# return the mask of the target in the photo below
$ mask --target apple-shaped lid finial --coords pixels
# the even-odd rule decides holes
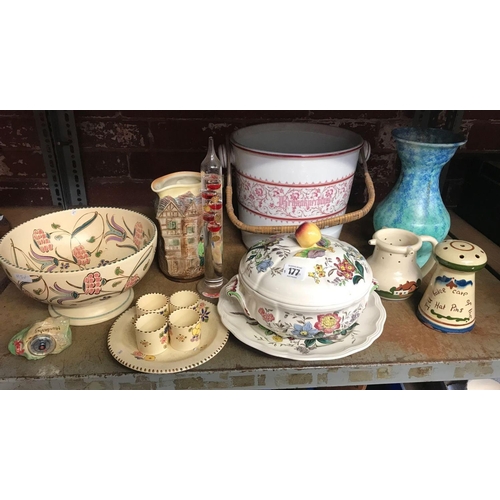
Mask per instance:
[[[321,232],[319,228],[315,223],[309,222],[304,222],[296,229],[295,233],[295,237],[299,245],[303,248],[307,248],[311,247],[320,241],[322,237]]]

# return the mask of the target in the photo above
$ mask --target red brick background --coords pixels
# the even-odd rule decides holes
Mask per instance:
[[[49,187],[46,181],[46,173],[35,123],[33,111],[0,111],[0,205],[11,206],[31,204],[41,206],[52,205]]]
[[[414,111],[291,111],[75,111],[75,116],[86,190],[89,205],[115,205],[128,206],[154,203],[155,196],[150,189],[151,181],[160,176],[179,170],[197,171],[205,154],[209,135],[213,136],[216,146],[225,140],[226,135],[239,128],[258,123],[281,121],[301,121],[328,124],[352,130],[358,133],[371,144],[372,150],[369,167],[375,186],[377,201],[382,200],[393,186],[399,174],[400,165],[390,133],[395,127],[411,125]],[[31,205],[53,205],[32,111],[0,111],[0,206]],[[449,167],[443,196],[448,207],[456,205],[462,191],[465,172],[476,155],[486,153],[500,153],[500,111],[465,111],[462,128],[468,139],[467,144],[457,152]],[[367,197],[360,169],[356,176],[351,195],[351,202],[363,203]],[[443,123],[445,117],[443,112],[438,119]]]

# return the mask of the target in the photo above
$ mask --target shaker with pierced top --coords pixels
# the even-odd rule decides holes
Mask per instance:
[[[476,245],[468,241],[449,239],[441,242],[434,248],[434,255],[437,265],[430,282],[418,306],[417,316],[423,324],[433,329],[446,333],[463,333],[471,331],[475,324],[475,273],[486,266],[487,257],[484,251]]]

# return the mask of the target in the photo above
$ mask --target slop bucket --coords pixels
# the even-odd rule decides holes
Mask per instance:
[[[225,146],[219,147],[219,155],[227,168],[226,207],[231,221],[241,230],[244,244],[249,248],[267,235],[293,232],[304,221],[315,222],[326,235],[338,238],[343,224],[363,217],[372,207],[375,197],[373,185],[366,164],[370,151],[370,146],[360,135],[346,129],[320,124],[287,122],[254,125],[237,130],[231,134]],[[345,214],[358,161],[363,164],[366,185],[368,189],[368,203],[360,210]],[[232,178],[234,174],[238,211],[237,218],[232,203]]]

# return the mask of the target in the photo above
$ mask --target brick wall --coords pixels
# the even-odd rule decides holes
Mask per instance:
[[[253,124],[280,121],[301,121],[328,124],[353,130],[370,142],[372,149],[369,167],[375,186],[377,201],[383,199],[393,186],[399,174],[400,166],[391,135],[392,128],[411,125],[414,111],[75,111],[75,115],[87,196],[90,205],[115,205],[128,206],[154,203],[155,196],[149,188],[152,180],[168,173],[181,170],[197,171],[206,151],[208,136],[213,135],[216,146],[224,141],[225,136],[234,130]],[[51,197],[32,111],[0,111],[0,206],[29,205],[52,205]],[[468,144],[457,153],[450,165],[444,191],[445,202],[451,207],[455,204],[463,188],[464,172],[473,156],[483,152],[500,153],[500,111],[466,111],[461,129],[468,137]],[[366,195],[361,170],[358,169],[351,195],[351,202],[364,203]]]
[[[46,172],[41,151],[40,144],[35,124],[33,111],[0,111],[0,206],[34,205],[43,206],[52,205],[52,201],[49,188],[46,179]]]
[[[304,121],[330,124],[352,129],[371,142],[374,151],[370,163],[376,184],[382,193],[393,185],[395,153],[387,138],[392,127],[412,121],[408,114],[398,111],[345,111],[341,112],[323,111],[133,111],[108,112],[77,111],[75,117],[78,129],[89,203],[96,205],[109,202],[111,196],[114,203],[136,204],[142,200],[153,203],[154,196],[149,188],[152,180],[163,175],[180,170],[198,171],[205,154],[209,136],[213,135],[216,146],[224,142],[226,135],[239,128],[254,124],[277,121]],[[363,178],[359,176],[353,189],[353,199],[364,198]]]

